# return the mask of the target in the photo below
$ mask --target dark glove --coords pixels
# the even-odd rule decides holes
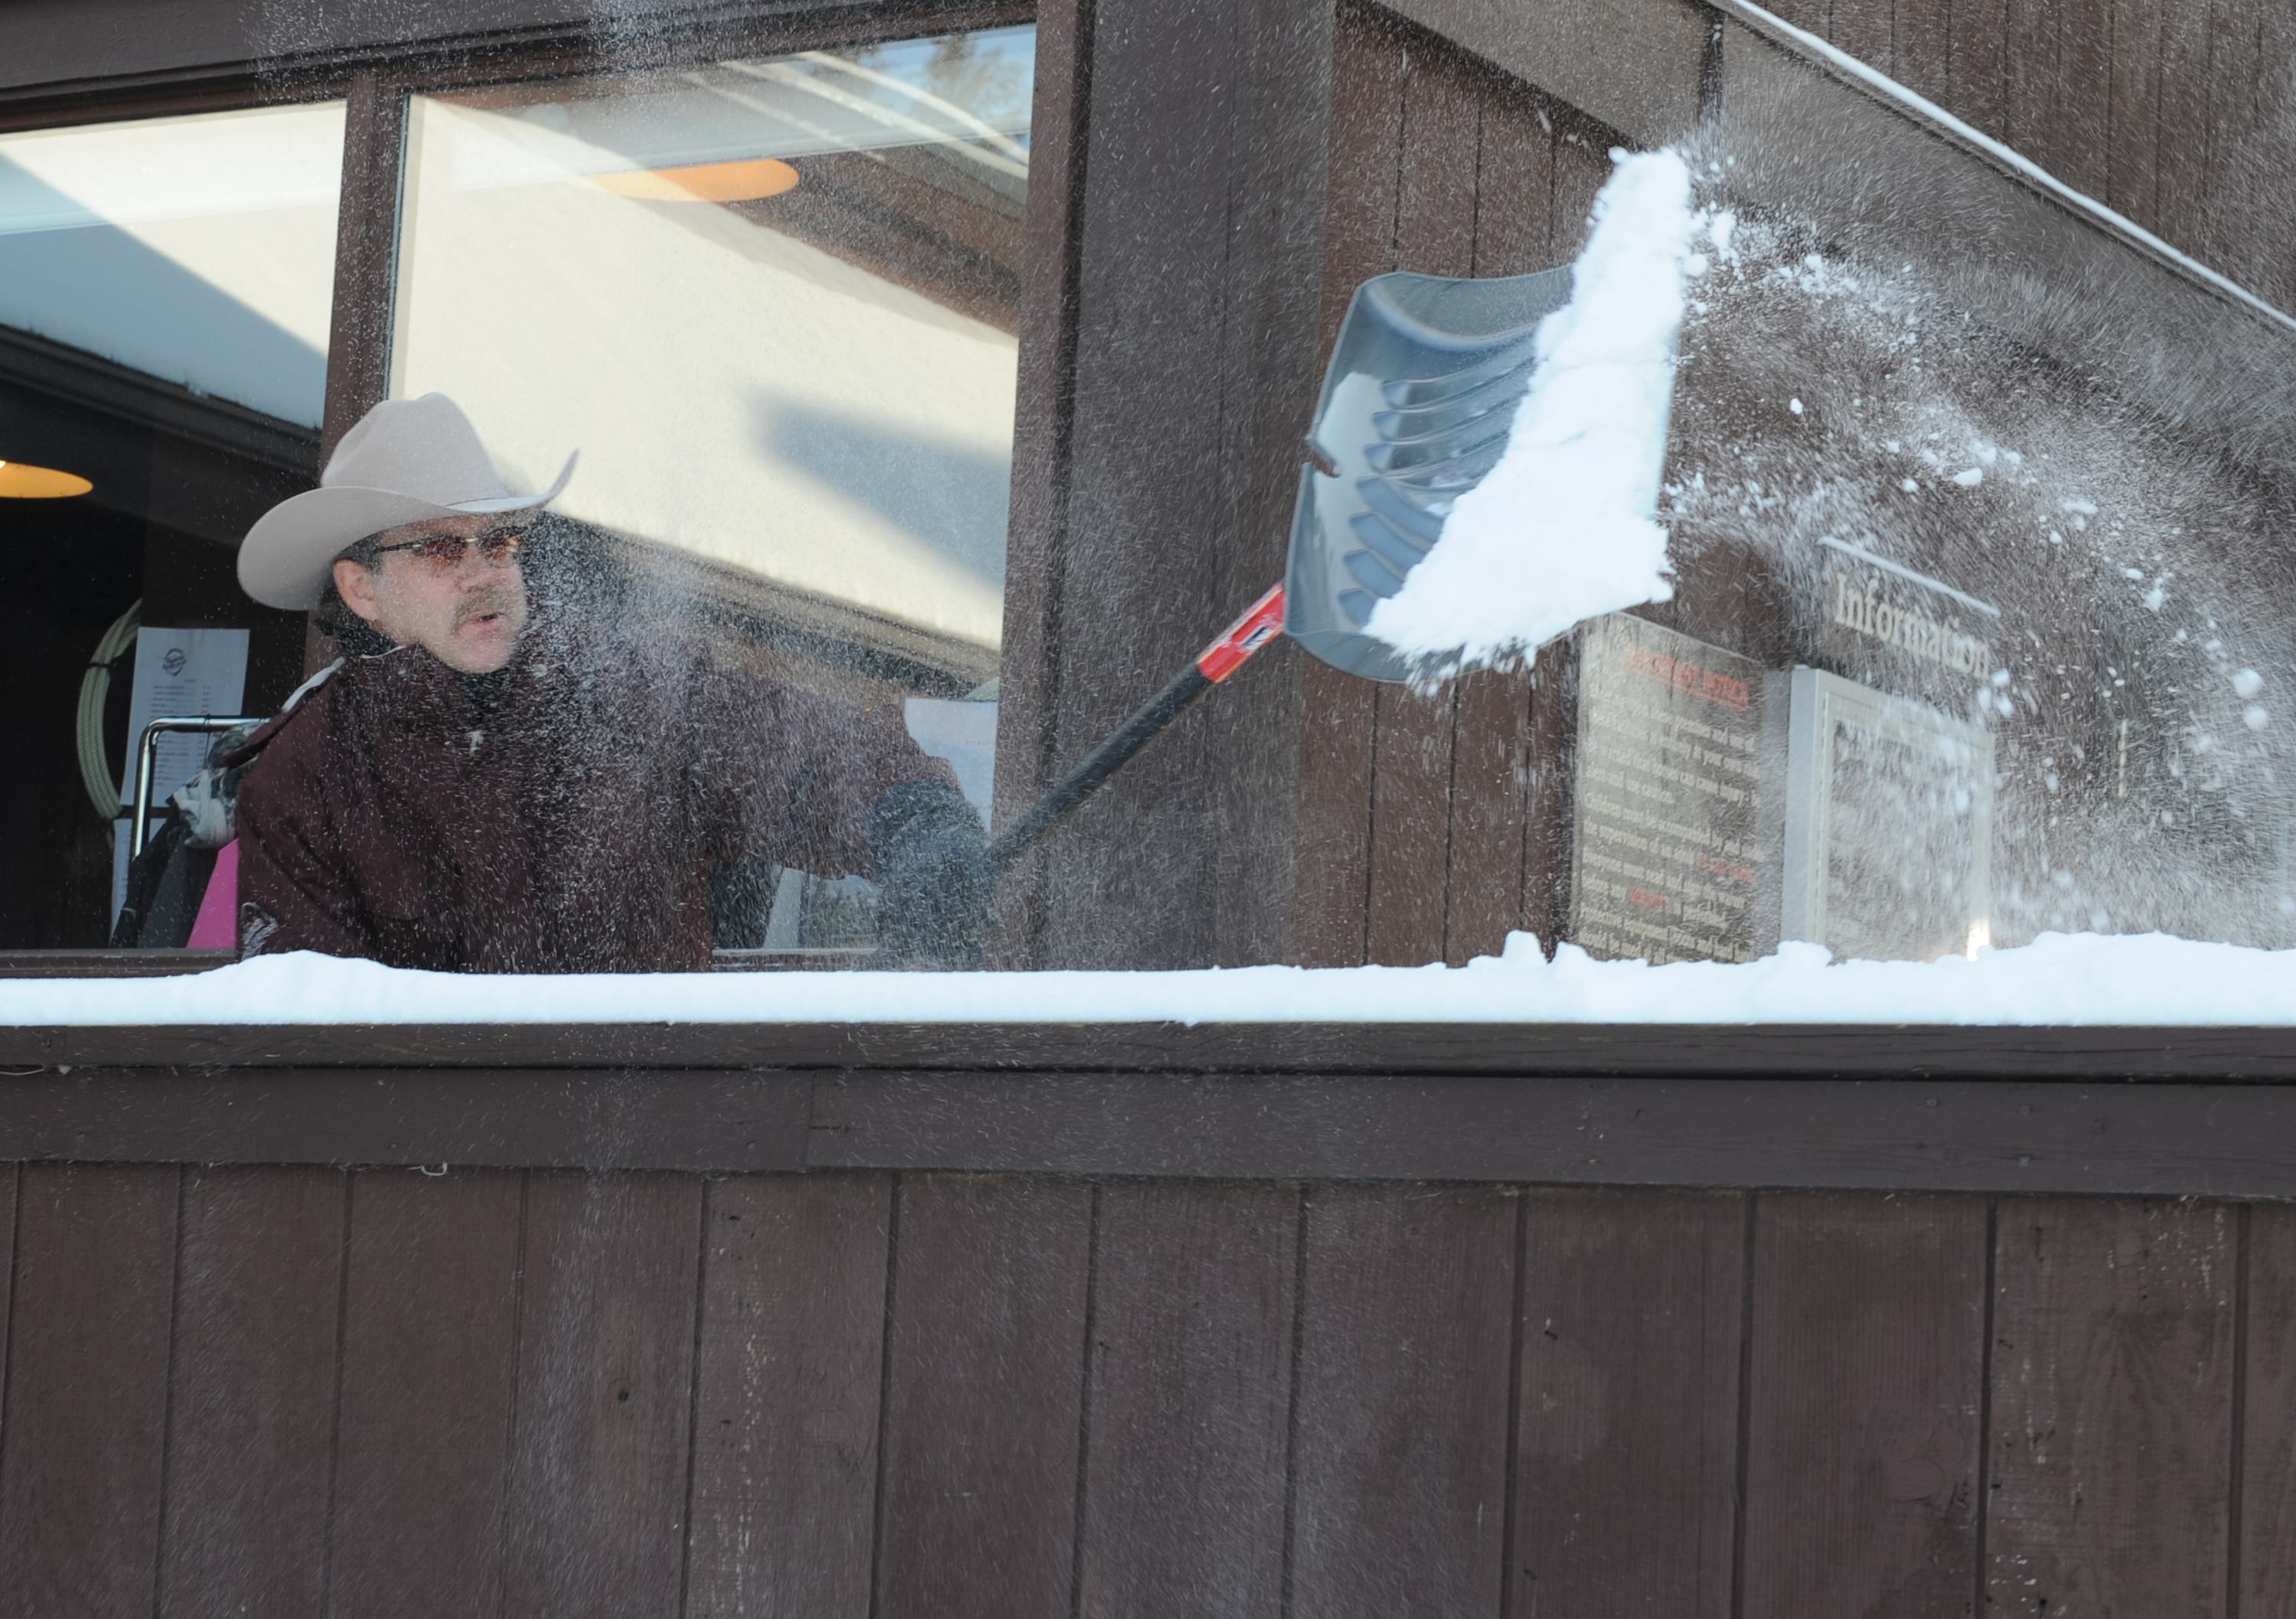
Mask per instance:
[[[892,788],[870,809],[865,821],[880,894],[878,947],[892,966],[979,968],[993,919],[996,884],[980,818],[959,792],[941,782],[914,781]]]

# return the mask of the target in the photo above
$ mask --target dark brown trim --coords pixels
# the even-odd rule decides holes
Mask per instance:
[[[1031,113],[1030,185],[1024,228],[1014,450],[1011,480],[994,797],[1001,829],[1051,781],[1054,772],[1052,718],[1057,704],[1061,555],[1067,527],[1083,201],[1087,144],[1094,0],[1052,0],[1039,10],[1036,81]],[[1040,859],[1016,865],[1001,887],[998,957],[1004,966],[1033,961],[1042,922]]]
[[[2296,1198],[2296,1087],[1490,1075],[1365,1076],[859,1071],[817,1075],[709,1069],[644,1073],[486,1069],[454,1072],[366,1068],[210,1071],[165,1069],[46,1072],[0,1081],[0,1161],[433,1164],[789,1172],[808,1170],[928,1170],[998,1173],[1293,1180],[1384,1180]]]
[[[1032,10],[1012,0],[904,5],[824,4],[817,0],[740,0],[735,4],[618,7],[610,21],[578,0],[555,18],[405,38],[351,40],[341,19],[359,21],[389,16],[374,7],[340,7],[332,37],[324,15],[296,37],[251,38],[240,7],[207,0],[207,9],[227,18],[179,27],[173,43],[150,53],[156,63],[172,48],[180,60],[122,72],[115,41],[70,57],[68,46],[51,53],[56,70],[35,82],[0,86],[0,129],[187,111],[340,94],[359,73],[378,72],[400,84],[472,84],[625,66],[666,68],[733,51],[786,49],[795,38],[812,47],[952,31],[1029,19]],[[465,18],[522,8],[498,4],[465,8]],[[0,25],[0,50],[14,42]],[[523,8],[542,14],[545,4]]]
[[[341,75],[312,74],[284,82],[261,78],[242,68],[189,71],[156,81],[136,77],[0,92],[0,134],[156,118],[183,116],[327,100],[345,93]]]
[[[446,91],[523,81],[637,70],[658,71],[734,56],[783,53],[801,49],[827,50],[1028,22],[1038,12],[1027,0],[980,0],[980,4],[862,5],[755,4],[711,15],[660,17],[627,29],[595,29],[589,23],[465,40],[422,41],[347,58],[332,70],[367,66],[405,90]]]
[[[348,86],[342,177],[327,368],[321,464],[354,423],[387,395],[406,99],[405,92],[372,71],[357,75]]]
[[[2296,1040],[2286,1029],[1800,1025],[1272,1023],[964,1024],[825,1023],[116,1026],[0,1027],[0,1066],[402,1068],[673,1071],[684,1068],[1072,1072],[1177,1074],[1355,1076],[1485,1075],[1514,1078],[1601,1075],[1750,1079],[2152,1079],[2271,1081],[2296,1081]]]
[[[157,949],[132,950],[92,948],[59,949],[0,949],[0,979],[84,978],[99,979],[176,975],[213,970],[235,960],[235,952],[216,949]]]
[[[871,1072],[824,1082],[816,1095],[810,1167],[1262,1179],[1458,1181],[1546,1184],[2099,1194],[2282,1198],[2296,1193],[2296,1090],[2276,1086],[2218,1087],[1561,1078],[923,1074]]]
[[[689,1070],[633,1087],[623,1075],[597,1072],[475,1071],[457,1072],[348,1069],[321,1072],[266,1071],[215,1075],[160,1069],[0,1080],[0,1159],[86,1162],[184,1162],[210,1164],[329,1163],[793,1171],[806,1168],[810,1082],[800,1078]]]

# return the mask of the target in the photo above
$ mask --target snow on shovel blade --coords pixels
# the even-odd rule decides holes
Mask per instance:
[[[1363,678],[1401,683],[1412,674],[1406,657],[1364,628],[1378,599],[1391,596],[1433,545],[1454,501],[1488,473],[1504,452],[1513,418],[1532,377],[1538,322],[1572,298],[1573,270],[1568,266],[1517,277],[1464,280],[1397,272],[1366,280],[1354,294],[1333,349],[1308,442],[1314,459],[1302,466],[1285,585],[1285,634],[1324,662]]]

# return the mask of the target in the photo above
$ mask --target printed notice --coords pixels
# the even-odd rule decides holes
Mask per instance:
[[[122,807],[132,805],[138,744],[145,726],[154,718],[236,717],[242,712],[250,633],[245,629],[139,629],[120,794]],[[188,733],[163,736],[157,747],[152,790],[155,806],[199,771],[212,736]]]
[[[1759,663],[1623,613],[1590,624],[1582,640],[1576,761],[1570,937],[1595,957],[1666,962],[1699,959],[1743,962],[1775,945],[1775,861],[1764,815],[1764,670]]]

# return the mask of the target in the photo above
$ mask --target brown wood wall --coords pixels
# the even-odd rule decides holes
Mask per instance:
[[[2285,308],[2296,300],[2296,220],[2284,203],[2296,125],[2296,9],[2272,0],[1773,0],[1767,9],[1896,78],[2065,181]]]
[[[1778,0],[1769,9],[1860,57],[2284,308],[2296,303],[2296,213],[2284,200],[2296,157],[2296,7],[2240,0]],[[1563,900],[1573,668],[1567,648],[1543,653],[1538,675],[1478,673],[1431,697],[1362,683],[1304,660],[1293,959],[1313,966],[1464,960],[1496,950],[1512,928],[1556,938]],[[1375,9],[1342,6],[1335,44],[1323,328],[1326,349],[1354,285],[1390,269],[1498,275],[1569,261],[1620,137],[1438,38]]]
[[[1302,658],[1305,707],[1299,783],[1296,959],[1308,966],[1454,961],[1491,952],[1518,926],[1553,939],[1570,679],[1563,660],[1550,653],[1538,674],[1477,672],[1431,696],[1368,684]],[[1355,286],[1367,276],[1398,269],[1456,275],[1518,275],[1573,259],[1619,137],[1577,112],[1477,63],[1436,37],[1374,12],[1344,8],[1335,39],[1324,335],[1326,352]]]
[[[737,1177],[39,1165],[0,1170],[6,1380],[0,1414],[0,1589],[23,1615],[804,1615],[809,1619],[1050,1619],[1064,1615],[2221,1615],[2282,1612],[2296,1540],[2296,1208],[2163,1200],[1660,1192],[865,1174]]]

